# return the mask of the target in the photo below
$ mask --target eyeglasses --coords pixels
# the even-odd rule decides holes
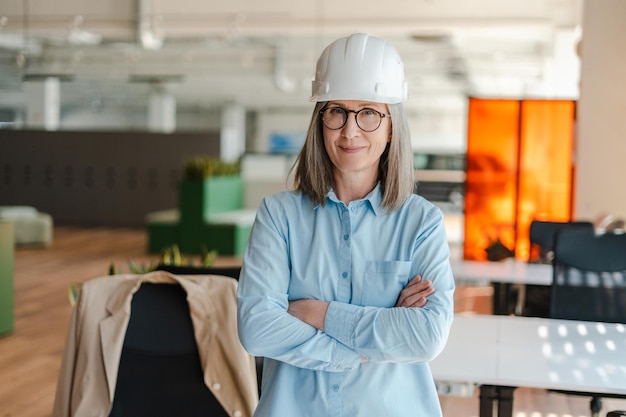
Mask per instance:
[[[362,130],[366,132],[371,132],[376,130],[381,124],[383,118],[392,116],[389,114],[385,114],[369,108],[364,108],[357,111],[345,109],[340,107],[330,107],[322,110],[320,112],[323,124],[329,129],[336,130],[343,128],[347,121],[348,117],[348,113],[354,113],[357,126]]]

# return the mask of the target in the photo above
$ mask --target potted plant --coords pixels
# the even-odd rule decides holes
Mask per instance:
[[[195,223],[207,221],[210,214],[239,209],[242,205],[242,189],[243,185],[240,173],[240,164],[236,162],[226,162],[219,159],[208,157],[194,157],[183,162],[183,168],[182,177],[179,184],[179,208],[181,212],[181,217],[183,222],[189,221]]]
[[[242,209],[243,203],[243,183],[240,173],[241,167],[239,162],[227,162],[214,157],[194,157],[183,161],[182,177],[179,184],[180,241],[182,251],[196,251],[208,238],[204,235],[207,230],[206,226],[213,214]]]

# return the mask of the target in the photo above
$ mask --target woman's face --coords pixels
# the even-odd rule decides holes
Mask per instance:
[[[323,132],[325,148],[333,165],[334,169],[342,173],[373,173],[376,177],[378,174],[378,167],[380,158],[391,138],[391,117],[383,117],[379,126],[376,130],[369,132],[363,130],[356,124],[356,114],[348,111],[345,126],[335,130],[328,128],[323,122]],[[333,108],[340,108],[346,110],[358,111],[364,109],[370,109],[385,114],[390,114],[387,104],[352,100],[342,100],[340,101],[332,101],[327,104],[326,109]]]

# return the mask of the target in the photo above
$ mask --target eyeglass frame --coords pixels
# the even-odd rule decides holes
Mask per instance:
[[[387,117],[391,118],[391,114],[387,114],[371,108],[367,107],[357,110],[348,109],[338,106],[333,106],[329,107],[326,107],[320,110],[319,112],[321,116],[320,118],[323,125],[330,130],[339,130],[345,127],[349,117],[349,113],[355,113],[355,120],[357,127],[363,131],[368,133],[376,131],[380,126],[382,124],[382,120]],[[358,114],[364,110],[373,111],[379,115],[379,124],[374,129],[370,130],[366,130],[361,127],[358,122]],[[324,113],[328,110],[332,109],[340,109],[346,113],[346,117],[342,125],[336,128],[332,128],[327,125],[324,121]]]

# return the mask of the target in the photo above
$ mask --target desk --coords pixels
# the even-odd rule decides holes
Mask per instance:
[[[501,261],[493,262],[469,261],[465,260],[457,261],[452,261],[451,265],[454,277],[457,282],[476,285],[483,285],[495,282],[513,284],[518,284],[551,285],[552,279],[552,266],[548,264],[534,264],[512,259],[509,259]]]
[[[502,261],[492,262],[470,261],[464,260],[451,262],[452,271],[456,282],[471,285],[492,285],[494,289],[493,302],[493,313],[497,315],[504,314],[508,314],[507,301],[510,285],[537,285],[550,286],[552,281],[552,266],[547,264],[533,264],[522,261],[511,259],[507,259]]]
[[[474,315],[470,316],[456,315],[446,348],[431,364],[434,378],[439,381],[471,383],[481,385],[480,417],[491,417],[493,413],[493,402],[498,401],[498,417],[512,417],[513,392],[516,387],[523,387],[621,395],[626,395],[626,325],[577,321],[508,316]]]

